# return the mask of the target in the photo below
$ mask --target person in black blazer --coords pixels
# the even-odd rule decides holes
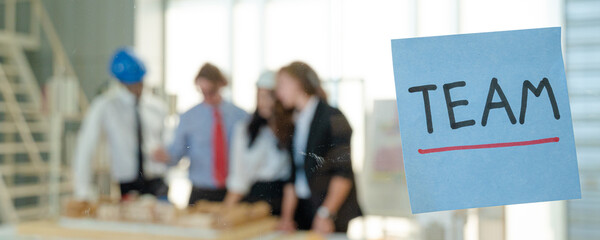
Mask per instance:
[[[319,79],[315,71],[304,62],[294,62],[282,68],[278,73],[276,92],[278,99],[284,107],[294,108],[294,128],[291,143],[289,147],[292,158],[292,177],[290,181],[294,186],[295,193],[298,197],[298,202],[284,207],[283,212],[290,212],[295,208],[294,214],[285,214],[281,217],[292,215],[299,229],[304,230],[311,229],[324,234],[334,232],[346,232],[350,220],[363,214],[358,203],[354,174],[352,169],[350,145],[352,130],[347,120],[342,112],[328,104]]]

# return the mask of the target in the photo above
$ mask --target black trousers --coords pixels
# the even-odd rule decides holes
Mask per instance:
[[[134,181],[126,183],[120,183],[121,196],[125,196],[128,193],[134,191],[138,192],[141,195],[145,194],[149,194],[153,195],[157,197],[163,197],[167,196],[168,192],[168,187],[161,178],[157,178],[148,180],[146,179],[139,178]]]
[[[298,199],[298,204],[295,213],[295,220],[297,224],[299,230],[310,230],[312,227],[312,225],[318,206],[314,206],[313,202],[308,199]]]
[[[213,201],[222,202],[224,199],[227,192],[227,190],[225,189],[209,189],[203,188],[193,187],[191,192],[189,201],[189,205],[194,205],[197,201],[202,200]]]
[[[277,216],[281,215],[281,211],[283,195],[283,189],[286,182],[280,181],[275,181],[273,182],[256,182],[251,188],[248,194],[244,197],[242,201],[252,203],[260,201],[265,201],[270,205],[272,210],[272,214]]]

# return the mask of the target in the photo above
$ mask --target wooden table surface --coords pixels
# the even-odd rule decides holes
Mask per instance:
[[[62,225],[57,221],[38,221],[21,223],[16,226],[16,232],[19,236],[28,237],[30,236],[41,237],[41,239],[70,239],[93,240],[161,240],[165,239],[180,240],[212,240],[216,239],[220,240],[237,239],[248,239],[259,236],[264,236],[272,234],[277,223],[277,218],[270,217],[244,224],[230,229],[219,231],[216,236],[210,236],[184,237],[179,234],[172,234],[175,236],[170,236],[168,232],[159,235],[140,232],[111,231],[107,230],[97,230],[67,227]]]

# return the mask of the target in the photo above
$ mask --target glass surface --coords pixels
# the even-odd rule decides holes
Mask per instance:
[[[364,215],[350,222],[347,233],[329,235],[329,239],[432,239],[505,240],[528,239],[600,239],[600,0],[448,0],[229,0],[0,0],[0,146],[0,237],[30,239],[16,230],[17,225],[49,220],[59,227],[74,197],[76,148],[87,135],[78,135],[91,104],[105,94],[123,87],[109,72],[109,63],[116,48],[130,46],[146,65],[144,88],[162,102],[165,114],[160,135],[165,147],[176,137],[181,115],[206,99],[195,84],[196,75],[203,64],[209,62],[218,67],[229,82],[220,92],[223,99],[251,114],[257,109],[257,82],[262,70],[276,71],[295,60],[307,62],[318,74],[329,104],[340,109],[353,129],[350,152],[359,202]],[[545,27],[562,26],[563,47],[583,198],[579,200],[537,203],[440,212],[414,215],[410,213],[398,127],[390,39]],[[119,184],[114,175],[109,137],[102,135],[90,156],[91,182],[89,188],[96,200],[105,198],[120,199]],[[194,167],[193,159],[186,158],[170,167],[165,176],[171,190],[165,198],[171,202],[159,215],[163,217],[187,207],[193,186],[188,170]],[[168,235],[179,231],[154,222],[148,232]],[[270,239],[285,239],[273,230],[275,221],[264,233]],[[160,144],[153,142],[142,149],[150,156]],[[109,200],[104,212],[109,218],[113,206]],[[184,221],[197,223],[208,220],[199,218]],[[89,222],[80,221],[80,228],[89,227]],[[131,215],[148,213],[141,210]],[[127,142],[135,141],[133,134]]]

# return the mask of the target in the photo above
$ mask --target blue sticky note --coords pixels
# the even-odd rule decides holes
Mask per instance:
[[[579,177],[565,73],[561,50],[561,28],[549,28],[391,40],[399,121],[407,182],[412,213],[416,213],[581,198]]]

